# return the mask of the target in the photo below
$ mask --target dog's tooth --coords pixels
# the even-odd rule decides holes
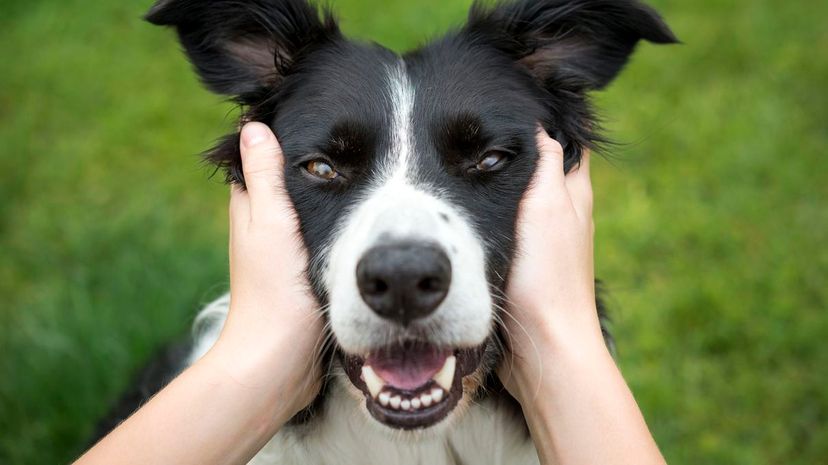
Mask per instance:
[[[419,399],[424,407],[428,407],[432,404],[433,400],[432,396],[429,394],[422,394]]]
[[[438,388],[434,388],[431,392],[431,396],[434,402],[434,403],[438,403],[442,400],[444,393],[443,389]]]
[[[364,365],[362,368],[362,376],[370,393],[373,398],[377,398],[377,396],[380,392],[384,384],[382,380],[374,371],[369,365]]]
[[[381,405],[384,406],[388,406],[391,397],[389,392],[383,392],[381,393],[380,393],[378,398]]]
[[[411,399],[411,407],[414,409],[419,409],[421,406],[421,400],[417,397],[415,397]]]
[[[401,405],[400,406],[402,410],[409,410],[411,407],[411,401],[407,399],[401,401]]]
[[[399,396],[395,396],[390,398],[389,402],[390,406],[394,409],[399,409],[401,404],[401,397]]]
[[[446,360],[442,368],[434,375],[433,380],[448,392],[451,388],[454,378],[456,363],[456,356],[449,356]]]

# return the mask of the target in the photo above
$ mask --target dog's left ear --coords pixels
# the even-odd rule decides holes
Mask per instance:
[[[641,39],[660,44],[678,43],[672,31],[654,10],[636,0],[521,0],[515,3],[500,4],[492,9],[475,2],[470,12],[466,32],[488,37],[496,47],[510,55],[542,85],[565,86],[569,91],[584,92],[605,87],[616,77],[628,60],[636,45]]]

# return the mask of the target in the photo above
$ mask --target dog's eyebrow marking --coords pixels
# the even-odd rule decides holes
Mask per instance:
[[[388,181],[406,182],[408,175],[413,148],[413,141],[412,124],[414,100],[414,89],[408,77],[405,63],[402,59],[395,65],[388,68],[389,97],[392,111],[391,126],[391,137],[390,152],[387,159],[387,164],[384,170]]]

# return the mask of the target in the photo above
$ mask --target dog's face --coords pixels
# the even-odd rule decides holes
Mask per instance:
[[[394,428],[411,429],[429,427],[449,416],[463,399],[470,399],[499,357],[498,326],[503,291],[515,245],[515,224],[519,202],[530,181],[536,161],[535,135],[539,124],[566,146],[566,169],[577,163],[582,150],[597,140],[585,93],[606,85],[619,72],[639,39],[673,43],[674,36],[653,11],[635,1],[541,0],[486,9],[474,6],[466,27],[427,46],[401,56],[379,46],[345,40],[330,17],[323,20],[302,0],[261,0],[198,2],[171,0],[158,3],[147,16],[153,23],[175,25],[188,54],[209,88],[233,96],[247,107],[246,117],[271,124],[281,143],[286,159],[286,181],[311,258],[309,277],[318,298],[325,306],[345,374],[375,420]],[[229,137],[210,154],[212,160],[227,169],[229,180],[242,183],[237,134]]]

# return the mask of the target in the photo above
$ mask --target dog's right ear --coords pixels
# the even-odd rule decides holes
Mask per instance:
[[[305,0],[159,0],[146,15],[146,20],[154,24],[176,27],[181,43],[204,84],[212,91],[231,96],[241,104],[254,104],[278,84],[298,58],[320,44],[340,36],[337,24],[328,11],[321,20],[318,11]]]

